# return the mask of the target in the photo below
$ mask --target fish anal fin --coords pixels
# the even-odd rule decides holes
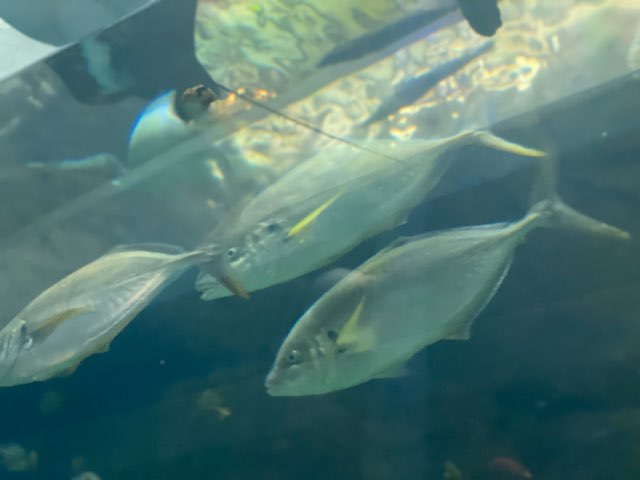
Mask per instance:
[[[96,346],[96,347],[94,351],[95,354],[106,353],[109,351],[110,346],[110,342],[106,342],[104,343]]]
[[[91,308],[85,307],[72,307],[52,315],[41,324],[31,331],[30,334],[33,339],[40,342],[50,336],[55,329],[67,320],[76,316],[93,311]]]
[[[376,374],[372,378],[380,379],[399,378],[406,376],[408,373],[408,369],[404,361],[402,361],[387,368]]]
[[[471,332],[474,318],[471,318],[463,323],[460,328],[455,331],[446,337],[444,339],[451,340],[463,340],[465,341],[471,339]]]

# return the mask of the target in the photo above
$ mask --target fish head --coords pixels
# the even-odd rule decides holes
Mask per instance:
[[[345,341],[340,341],[346,326],[361,309],[361,294],[324,296],[304,314],[294,326],[280,348],[273,365],[265,381],[267,392],[273,396],[296,396],[324,394],[362,383],[363,373],[368,367],[368,355],[357,344],[347,337]],[[352,334],[354,329],[346,329]]]
[[[197,264],[202,273],[196,283],[196,288],[205,294],[210,291],[222,291],[227,290],[233,294],[248,299],[248,293],[243,281],[246,277],[243,273],[247,264],[248,254],[248,247],[241,232],[231,230],[227,232],[217,231],[198,249],[207,253],[207,260]],[[216,298],[226,295],[215,295]]]
[[[256,222],[248,226],[241,235],[236,236],[235,240],[227,252],[233,267],[239,270],[262,268],[263,263],[269,266],[270,260],[278,257],[282,251],[286,250],[286,247],[289,242],[287,227],[287,222],[277,217],[273,217]]]
[[[323,355],[322,350],[306,342],[286,341],[277,355],[273,365],[265,381],[265,386],[268,394],[272,396],[295,396],[312,395],[326,393],[325,386],[330,375],[322,361],[318,358]]]
[[[201,265],[202,271],[211,277],[198,280],[198,290],[206,293],[209,290],[216,290],[216,286],[211,280],[212,276],[234,294],[238,295],[238,286],[251,291],[269,286],[280,281],[280,272],[285,265],[281,260],[285,257],[289,248],[295,248],[293,239],[289,239],[284,221],[275,218],[254,223],[246,228],[222,238],[214,245],[206,248],[215,251],[210,262]]]
[[[269,395],[276,396],[292,396],[315,395],[325,393],[331,390],[330,385],[332,374],[331,351],[334,347],[335,337],[335,330],[329,330],[317,322],[323,317],[317,314],[316,304],[298,320],[281,346],[270,371],[265,380],[265,386]]]

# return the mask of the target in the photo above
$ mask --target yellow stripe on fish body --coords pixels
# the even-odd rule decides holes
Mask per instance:
[[[341,190],[307,215],[294,226],[291,228],[287,234],[289,238],[299,234],[301,232],[312,223],[315,219],[319,217],[321,213],[325,210],[341,195],[342,191]]]
[[[347,347],[356,352],[361,352],[371,350],[375,343],[375,336],[373,331],[369,328],[363,328],[358,325],[364,305],[365,297],[363,296],[349,319],[342,328],[336,340],[336,345],[340,347]]]

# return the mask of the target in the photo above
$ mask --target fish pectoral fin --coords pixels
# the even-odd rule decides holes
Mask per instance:
[[[365,297],[363,296],[357,305],[349,318],[340,331],[336,340],[336,345],[341,348],[352,350],[356,352],[361,352],[371,350],[376,343],[375,332],[369,327],[362,327],[359,323],[364,305]]]
[[[369,328],[361,328],[356,331],[353,331],[351,334],[340,337],[336,340],[336,345],[342,349],[360,353],[372,350],[376,344],[376,338],[374,332]]]
[[[376,379],[381,379],[398,378],[406,376],[408,373],[408,369],[404,361],[397,364],[395,364],[390,367],[385,369],[372,377]]]
[[[471,337],[471,332],[474,318],[467,321],[457,330],[444,339],[451,340],[469,340]]]
[[[40,341],[44,340],[51,335],[52,332],[59,326],[67,320],[76,316],[93,311],[91,308],[85,307],[72,307],[52,315],[44,321],[41,325],[30,331],[30,335],[34,341]]]
[[[334,195],[318,207],[308,214],[302,219],[293,226],[288,232],[286,236],[289,238],[297,235],[307,228],[316,219],[321,215],[323,211],[330,207],[333,202],[341,195],[342,191],[340,191]]]

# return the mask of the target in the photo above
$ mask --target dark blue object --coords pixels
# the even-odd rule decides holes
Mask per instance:
[[[398,111],[402,107],[412,104],[437,85],[442,80],[454,74],[466,65],[489,50],[493,47],[493,42],[490,41],[462,56],[441,65],[419,76],[405,80],[399,84],[392,96],[383,102],[379,108],[363,123],[363,127],[382,120]]]

